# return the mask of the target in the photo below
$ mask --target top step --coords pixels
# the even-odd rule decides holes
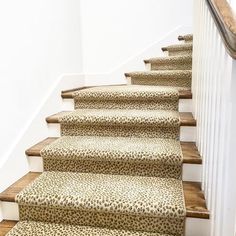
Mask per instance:
[[[182,41],[183,40],[186,42],[192,42],[193,40],[193,35],[191,34],[187,34],[185,35],[180,35],[178,38],[178,40]]]

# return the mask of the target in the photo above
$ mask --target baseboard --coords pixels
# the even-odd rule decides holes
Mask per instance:
[[[124,75],[125,72],[134,71],[146,70],[143,60],[148,58],[160,56],[165,56],[161,49],[164,46],[170,45],[176,43],[182,43],[178,40],[178,36],[184,34],[191,33],[191,27],[182,26],[178,26],[178,27],[172,30],[162,38],[156,40],[141,51],[126,60],[121,64],[109,71],[104,73],[96,74],[85,74],[85,85],[88,86],[104,85],[115,84],[122,84],[127,82]]]

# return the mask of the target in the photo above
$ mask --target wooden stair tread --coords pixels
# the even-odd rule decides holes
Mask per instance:
[[[182,112],[178,113],[180,114],[180,120],[181,126],[196,126],[196,121],[193,116],[191,112]],[[61,111],[46,118],[47,123],[59,123],[59,117],[63,115],[67,115],[65,114],[71,112],[69,111]]]
[[[0,236],[4,236],[16,225],[17,221],[3,220],[4,221],[0,222]]]
[[[208,219],[209,217],[209,212],[206,207],[206,204],[203,192],[202,193],[200,183],[192,182],[183,182],[184,193],[187,212],[187,217],[201,218]],[[15,198],[18,193],[29,184],[38,177],[41,173],[34,172],[30,172],[24,176],[0,194],[0,201],[15,202]]]
[[[69,90],[63,91],[61,93],[61,97],[64,99],[72,99],[73,97],[73,92],[84,89],[89,88],[90,87],[80,87],[82,88],[77,88]],[[190,90],[182,90],[178,93],[180,93],[180,99],[192,99],[192,94]]]
[[[39,172],[30,172],[24,176],[17,181],[1,193],[0,194],[0,201],[15,202],[15,196],[21,191],[29,184],[38,177],[41,173]]]
[[[189,164],[202,164],[202,160],[200,155],[194,142],[181,142],[181,144],[184,160],[183,162]],[[50,137],[43,140],[26,150],[26,155],[31,156],[40,156],[40,153],[42,149],[57,139],[59,138],[57,137]]]

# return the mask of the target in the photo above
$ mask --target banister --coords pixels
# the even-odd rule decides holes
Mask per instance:
[[[214,20],[222,38],[228,52],[230,56],[236,59],[236,17],[234,12],[232,8],[229,3],[225,0],[206,0],[208,6],[212,16]]]

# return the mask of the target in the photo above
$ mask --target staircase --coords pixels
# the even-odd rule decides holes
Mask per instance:
[[[25,151],[31,168],[30,172],[0,194],[0,200],[6,213],[5,220],[0,223],[0,235],[14,236],[19,235],[91,235],[158,236],[204,236],[204,228],[208,221],[209,216],[201,186],[201,168],[202,160],[195,144],[195,133],[196,121],[191,114],[192,35],[179,36],[181,43],[162,48],[168,56],[148,59],[144,61],[148,70],[126,73],[127,85],[92,87],[86,87],[62,92],[63,99],[74,101],[75,111],[63,111],[45,118],[48,125],[60,131],[61,137],[49,137]],[[19,213],[20,221],[16,222]]]

